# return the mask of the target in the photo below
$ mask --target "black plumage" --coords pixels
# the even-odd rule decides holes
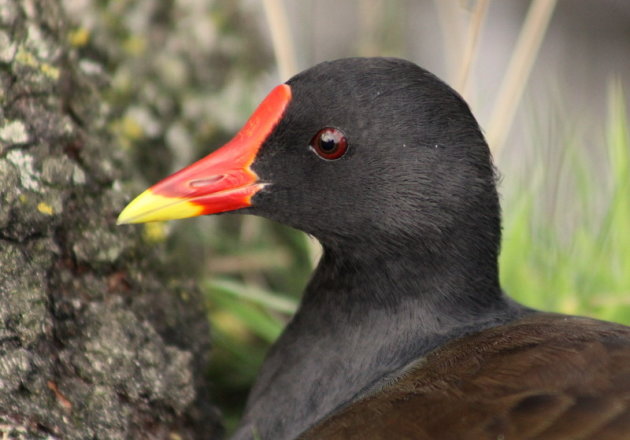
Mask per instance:
[[[464,101],[434,75],[409,62],[396,59],[342,59],[316,66],[288,81],[294,96],[282,120],[263,146],[253,166],[261,180],[271,182],[269,189],[256,196],[249,211],[290,225],[314,235],[324,246],[324,254],[305,292],[300,309],[267,357],[250,397],[238,438],[247,438],[253,426],[266,438],[293,438],[304,429],[448,340],[511,320],[528,312],[505,297],[499,286],[497,260],[500,238],[500,217],[494,170],[482,133]],[[342,129],[350,143],[347,154],[337,161],[323,161],[306,148],[313,134],[326,125]]]

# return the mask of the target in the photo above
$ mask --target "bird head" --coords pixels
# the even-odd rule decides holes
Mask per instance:
[[[490,153],[477,123],[462,98],[434,75],[408,61],[388,58],[350,58],[318,64],[272,90],[232,140],[206,157],[159,182],[134,199],[120,214],[118,223],[138,223],[230,212],[255,214],[293,226],[315,236],[326,246],[372,246],[377,244],[394,249],[412,241],[437,248],[456,231],[466,230],[478,235],[484,230],[499,237],[499,208]]]

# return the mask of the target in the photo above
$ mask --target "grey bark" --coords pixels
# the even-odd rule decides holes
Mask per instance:
[[[69,26],[62,6],[55,2],[0,0],[0,437],[5,438],[122,439],[165,438],[175,439],[212,438],[220,434],[217,412],[211,405],[204,374],[209,350],[209,331],[201,298],[194,284],[175,279],[165,269],[164,246],[148,243],[139,228],[116,228],[115,217],[128,199],[120,182],[129,176],[128,157],[112,136],[112,109],[99,92],[109,85],[104,64],[68,44]]]

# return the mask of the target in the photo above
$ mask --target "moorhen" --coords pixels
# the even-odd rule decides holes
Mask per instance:
[[[630,327],[592,319],[538,312],[509,299],[500,288],[497,263],[501,230],[495,171],[483,134],[463,98],[432,74],[408,61],[388,58],[354,58],[322,63],[303,72],[272,90],[233,140],[205,158],[171,176],[142,193],[121,212],[118,223],[137,223],[227,212],[255,214],[295,227],[318,238],[325,252],[304,293],[299,309],[269,353],[249,397],[244,415],[234,438],[271,440],[296,439],[630,439]]]

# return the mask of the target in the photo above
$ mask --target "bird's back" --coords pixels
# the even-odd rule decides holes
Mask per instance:
[[[438,439],[442,440],[491,439],[519,440],[524,439],[630,439],[630,327],[584,318],[542,313],[534,313],[509,324],[492,328],[454,341],[432,352],[392,383],[359,399],[327,418],[304,434],[302,440],[321,439]]]

